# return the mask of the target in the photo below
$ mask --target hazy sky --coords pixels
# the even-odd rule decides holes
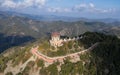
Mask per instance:
[[[66,16],[79,17],[96,18],[119,18],[120,20],[120,0],[0,0],[0,10],[14,11],[19,12],[32,14],[41,15],[55,15]]]

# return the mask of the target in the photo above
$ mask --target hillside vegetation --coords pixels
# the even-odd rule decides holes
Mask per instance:
[[[89,52],[83,53],[85,54],[80,54],[79,57],[80,60],[75,62],[72,58],[65,58],[64,63],[58,62],[52,64],[48,64],[42,60],[41,60],[34,58],[36,60],[32,61],[29,61],[26,66],[23,70],[18,72],[17,75],[36,75],[34,74],[41,75],[82,75],[80,74],[87,75],[119,75],[120,73],[120,55],[119,57],[120,49],[120,38],[119,40],[116,36],[106,35],[101,33],[93,32],[87,32],[79,36],[83,36],[84,37],[77,42],[80,42],[86,48],[87,48],[93,45],[94,43],[99,42],[98,46],[91,51]],[[15,68],[19,65],[21,66],[33,56],[30,52],[31,47],[35,47],[33,46],[42,43],[43,40],[35,42],[34,42],[33,44],[29,44],[23,47],[17,47],[11,48],[11,50],[4,53],[0,55],[0,73],[7,72],[6,75],[11,74],[11,75],[15,73],[16,72],[10,71],[6,71],[6,70],[8,67],[7,63],[13,67],[13,69],[17,69],[19,68]],[[43,47],[43,49],[45,45],[44,43]]]
[[[84,45],[80,44],[82,43],[77,41],[79,40],[74,40],[66,42],[65,42],[62,44],[64,45],[56,48],[50,45],[49,41],[44,41],[40,44],[38,49],[40,50],[38,51],[48,56],[53,57],[57,56],[61,56],[73,53],[78,52],[84,50]]]

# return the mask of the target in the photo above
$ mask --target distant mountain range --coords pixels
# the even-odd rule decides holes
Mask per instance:
[[[45,15],[39,16],[31,15],[12,12],[6,12],[0,11],[0,75],[82,75],[80,74],[87,75],[120,75],[120,39],[116,37],[120,37],[120,23],[118,20],[114,19],[92,19],[80,18],[64,17],[60,17],[52,15],[44,16]],[[81,39],[64,43],[63,44],[65,45],[58,48],[55,48],[49,45],[49,41],[51,32],[59,32],[63,36],[70,36],[68,37],[78,36],[82,37]],[[38,54],[43,53],[48,56],[50,55],[53,56],[60,56],[60,60],[56,60],[53,64],[40,60],[33,54],[32,53]],[[71,52],[76,54],[76,55],[64,58],[62,62],[61,57],[61,55],[70,56],[67,54],[71,54]],[[41,55],[39,55],[39,57],[47,60],[46,57],[41,57]],[[95,45],[94,49],[91,47]],[[80,54],[74,52],[81,52]],[[110,36],[112,35],[117,35],[115,36]],[[34,47],[38,47],[38,51],[37,48]],[[51,58],[50,60],[47,61],[51,61]],[[85,51],[86,53],[83,52]]]
[[[11,16],[15,16],[24,17],[36,20],[45,21],[65,21],[69,22],[80,21],[92,22],[96,22],[94,21],[99,22],[111,23],[114,22],[120,22],[120,19],[107,18],[99,19],[90,19],[82,17],[81,18],[71,17],[63,16],[49,15],[38,15],[26,14],[20,13],[9,11],[0,11],[0,14],[3,14],[4,12],[4,16],[6,13],[8,17],[8,15]]]
[[[1,28],[0,32],[7,34],[12,34],[14,33],[19,34],[17,33],[21,34],[33,36],[34,33],[34,37],[40,36],[44,34],[42,33],[48,33],[54,31],[61,31],[65,33],[66,30],[70,32],[66,32],[67,33],[71,35],[73,32],[73,31],[78,34],[82,32],[82,33],[86,31],[86,30],[93,31],[101,31],[108,32],[108,31],[113,33],[113,31],[117,29],[118,32],[120,25],[120,21],[116,19],[107,18],[105,19],[92,19],[82,18],[66,17],[62,16],[48,15],[36,15],[24,14],[15,12],[5,11],[0,11],[0,30]],[[26,30],[27,28],[27,32]],[[29,33],[30,32],[32,33]]]
[[[117,35],[119,38],[120,36],[120,22],[114,19],[108,19],[104,20],[100,19],[101,21],[98,20],[91,20],[83,18],[79,19],[73,18],[53,16],[38,16],[23,14],[21,14],[13,12],[6,12],[0,11],[0,34],[4,35],[5,36],[0,36],[0,44],[4,44],[0,46],[0,51],[12,47],[10,46],[20,45],[27,42],[37,39],[44,38],[49,38],[51,32],[56,32],[56,31],[61,33],[61,35],[68,36],[76,36],[86,32],[86,31],[90,31],[101,32],[108,34]],[[19,42],[15,40],[18,40],[16,39],[23,40],[24,40]],[[102,22],[103,21],[105,21],[108,23]],[[6,43],[7,39],[9,39],[8,42],[7,41]],[[14,39],[14,42],[11,41],[13,41],[13,37]],[[7,37],[11,36],[10,37],[10,38]],[[2,41],[5,40],[5,42]],[[24,38],[25,36],[25,40]]]

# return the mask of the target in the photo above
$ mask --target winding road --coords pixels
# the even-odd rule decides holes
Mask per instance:
[[[99,43],[96,43],[94,44],[90,47],[89,48],[82,51],[70,54],[64,56],[50,57],[47,56],[43,54],[38,51],[38,46],[34,48],[31,49],[32,54],[36,56],[40,59],[44,60],[45,62],[52,63],[57,61],[58,60],[62,60],[66,58],[67,57],[74,57],[78,56],[78,55],[86,52],[94,49]]]

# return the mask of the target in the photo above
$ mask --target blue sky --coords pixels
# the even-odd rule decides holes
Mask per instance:
[[[120,7],[119,3],[120,5],[120,0],[0,0],[0,10],[4,10],[4,11],[6,10],[18,12],[23,13],[39,15],[56,15],[61,16],[78,17],[95,18],[116,18],[120,19]]]

